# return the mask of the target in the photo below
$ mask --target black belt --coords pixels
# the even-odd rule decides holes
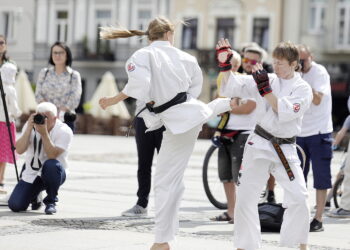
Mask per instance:
[[[285,169],[290,180],[290,181],[294,181],[295,177],[284,154],[280,146],[282,144],[294,144],[296,140],[296,137],[286,138],[279,138],[274,136],[258,125],[256,125],[254,132],[258,135],[271,142]]]
[[[129,127],[128,131],[126,135],[128,138],[131,129],[133,125],[135,118],[137,118],[140,114],[142,112],[146,109],[147,109],[151,112],[155,113],[156,114],[163,112],[173,106],[186,102],[187,98],[187,92],[180,92],[173,98],[169,101],[157,107],[153,107],[153,106],[155,103],[153,101],[148,103],[146,103],[146,106],[138,112],[132,121]]]
[[[157,107],[153,107],[154,104],[152,101],[153,104],[149,103],[146,104],[146,108],[151,112],[153,112],[156,114],[163,112],[173,106],[181,103],[186,102],[187,98],[187,94],[186,92],[183,92],[179,93],[173,98],[169,101]]]

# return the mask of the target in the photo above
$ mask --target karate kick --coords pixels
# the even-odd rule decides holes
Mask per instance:
[[[126,63],[126,69],[128,76],[128,81],[124,89],[117,95],[113,97],[105,97],[100,100],[100,105],[104,109],[130,97],[147,103],[142,116],[149,131],[165,126],[166,130],[163,135],[162,145],[158,156],[156,170],[154,178],[155,206],[155,240],[151,250],[170,250],[169,242],[173,240],[179,226],[178,212],[182,195],[184,191],[183,176],[194,147],[197,138],[203,124],[213,116],[231,110],[231,100],[227,98],[216,99],[207,105],[197,99],[201,91],[203,81],[202,72],[197,62],[196,58],[174,47],[174,33],[175,25],[165,18],[156,18],[150,22],[147,31],[131,30],[108,27],[101,29],[101,39],[112,39],[136,36],[146,36],[150,42],[149,46],[140,49],[133,54]]]

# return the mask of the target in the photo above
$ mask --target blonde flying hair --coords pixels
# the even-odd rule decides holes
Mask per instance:
[[[107,40],[121,38],[126,38],[134,36],[147,36],[150,41],[154,41],[163,38],[164,34],[169,31],[174,32],[175,26],[175,25],[166,18],[164,17],[157,17],[150,22],[147,31],[135,30],[131,30],[119,27],[101,27],[100,36],[101,39]]]

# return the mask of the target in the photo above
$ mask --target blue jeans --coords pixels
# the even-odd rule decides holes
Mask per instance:
[[[8,201],[8,205],[11,210],[15,212],[25,211],[28,207],[31,202],[36,201],[38,196],[41,191],[46,190],[47,195],[43,201],[46,205],[49,204],[55,204],[55,200],[58,193],[58,189],[64,182],[66,178],[66,174],[64,169],[61,163],[54,159],[50,159],[45,161],[42,168],[42,175],[36,178],[33,183],[29,183],[22,180],[20,180],[14,189]]]

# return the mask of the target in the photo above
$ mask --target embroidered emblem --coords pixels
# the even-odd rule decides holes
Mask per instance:
[[[294,103],[293,105],[293,109],[295,113],[299,112],[300,108],[300,104],[298,103]]]
[[[131,63],[129,63],[127,67],[128,72],[131,72],[135,70],[135,64]]]
[[[248,143],[249,145],[253,145],[254,143],[250,141]]]

